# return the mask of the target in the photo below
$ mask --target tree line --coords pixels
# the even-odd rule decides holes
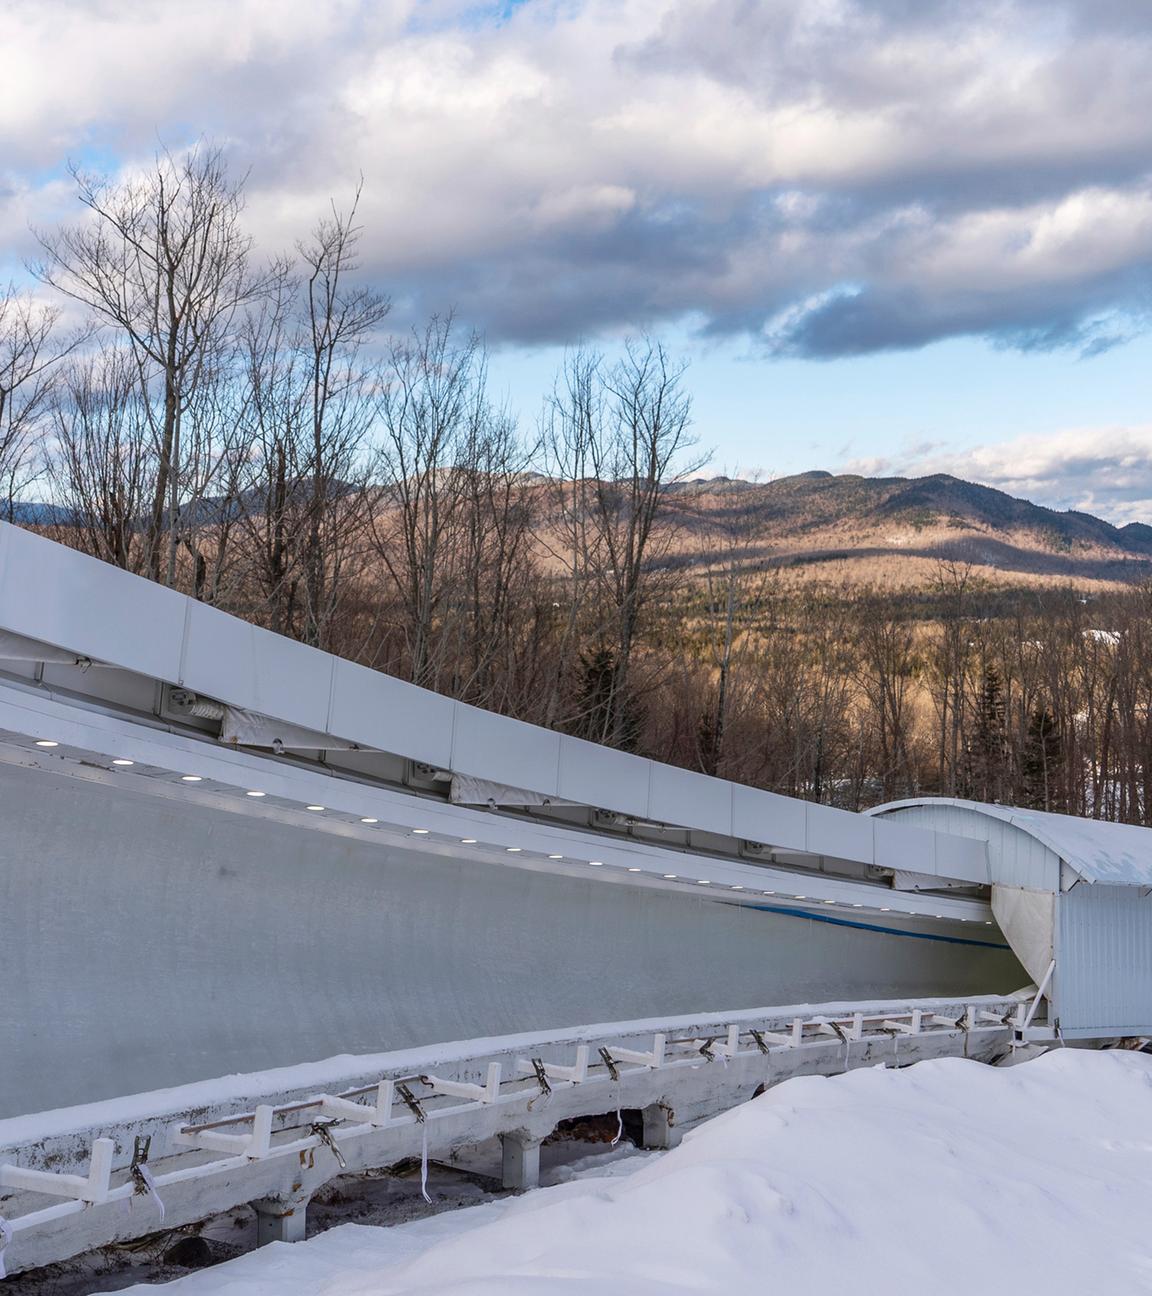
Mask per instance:
[[[1141,589],[1086,603],[1069,591],[1021,596],[1005,614],[968,570],[940,565],[927,612],[879,590],[817,585],[747,559],[753,521],[736,509],[700,508],[680,485],[707,461],[695,444],[685,369],[653,338],[631,339],[612,358],[586,347],[568,352],[530,427],[492,394],[483,342],[446,313],[416,328],[393,329],[389,295],[361,272],[357,194],[325,211],[289,254],[261,260],[244,225],[244,179],[232,176],[221,151],[205,144],[124,179],[72,172],[84,215],[75,223],[37,233],[36,288],[0,290],[0,515],[277,631],[481,706],[711,773],[850,808],[924,790],[1144,822],[1149,802],[1152,593]]]

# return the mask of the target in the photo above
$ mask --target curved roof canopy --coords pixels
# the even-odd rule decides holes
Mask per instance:
[[[955,806],[1006,822],[1028,834],[1055,853],[1081,878],[1087,882],[1131,886],[1152,886],[1152,829],[1135,825],[1091,819],[1070,815],[953,798],[923,797],[885,804],[869,812],[878,816],[909,807]]]

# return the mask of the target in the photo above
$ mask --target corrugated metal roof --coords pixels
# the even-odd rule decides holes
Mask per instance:
[[[1009,823],[1037,839],[1057,854],[1082,878],[1088,882],[1129,886],[1152,886],[1152,829],[1068,815],[953,798],[914,798],[877,807],[869,813],[878,815],[912,806],[952,805],[969,809]]]

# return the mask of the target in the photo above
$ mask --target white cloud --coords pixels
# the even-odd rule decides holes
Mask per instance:
[[[252,166],[250,216],[267,245],[289,244],[334,195],[346,194],[364,172],[365,262],[421,309],[453,303],[494,337],[564,339],[596,329],[693,316],[718,331],[750,331],[778,349],[821,355],[921,344],[949,334],[984,333],[1035,345],[1092,343],[1098,318],[1140,312],[1143,275],[1151,263],[1152,33],[1132,23],[1124,6],[1075,0],[802,0],[528,0],[499,23],[461,0],[8,0],[0,15],[6,71],[0,95],[0,238],[15,241],[29,219],[50,219],[59,210],[61,169],[66,156],[112,165],[202,133],[230,142],[239,165]]]
[[[953,452],[939,446],[919,446],[895,457],[853,460],[843,470],[868,475],[897,475],[920,476],[941,472],[986,485],[1055,509],[1089,512],[1118,524],[1135,521],[1152,524],[1152,424],[1124,427],[1069,428],[1046,435],[1027,435]]]

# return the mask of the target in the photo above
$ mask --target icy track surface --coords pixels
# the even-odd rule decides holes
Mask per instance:
[[[695,1130],[674,1152],[612,1167],[605,1177],[591,1178],[393,1228],[344,1225],[294,1247],[278,1244],[165,1286],[163,1296],[449,1296],[655,1296],[787,1292],[815,1296],[886,1296],[906,1292],[969,1296],[979,1293],[1152,1293],[1152,1055],[1059,1050],[1018,1067],[999,1069],[961,1060],[927,1061],[901,1071],[861,1070],[835,1078],[797,1078]]]

